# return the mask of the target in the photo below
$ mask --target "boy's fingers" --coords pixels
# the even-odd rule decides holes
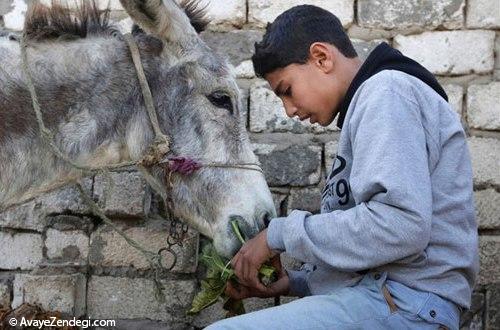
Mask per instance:
[[[281,274],[283,271],[282,265],[281,263],[280,256],[279,254],[275,256],[270,260],[271,265],[275,268],[278,274]]]
[[[239,254],[237,254],[233,259],[231,263],[232,266],[235,274],[236,276],[240,281],[243,280],[242,275],[242,265],[241,258],[239,258]]]
[[[246,286],[241,285],[237,288],[230,282],[228,282],[225,291],[226,294],[232,298],[237,300],[244,299],[249,297],[253,297],[252,293],[249,288],[245,287]]]
[[[230,282],[228,282],[225,289],[225,294],[229,296],[234,299],[242,299],[240,298],[239,297],[240,293],[234,288]]]

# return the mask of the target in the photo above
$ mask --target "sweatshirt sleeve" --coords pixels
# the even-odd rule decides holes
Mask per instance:
[[[410,256],[424,250],[430,239],[432,208],[432,196],[428,161],[426,135],[422,123],[418,105],[412,100],[390,89],[378,89],[369,93],[369,97],[360,96],[349,121],[349,131],[353,157],[350,178],[350,189],[356,205],[349,209],[314,215],[308,212],[295,210],[287,217],[272,219],[268,229],[268,243],[272,249],[285,251],[299,260],[317,265],[324,265],[348,272],[358,271],[376,267]]]

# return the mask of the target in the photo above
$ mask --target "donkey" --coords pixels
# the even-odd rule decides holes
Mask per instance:
[[[94,167],[141,159],[154,137],[130,52],[122,34],[109,23],[109,10],[99,10],[95,3],[83,0],[75,11],[53,1],[51,8],[34,2],[26,15],[25,30],[28,62],[46,126],[53,132],[56,145],[72,160],[81,164]],[[221,163],[257,163],[241,116],[242,102],[234,75],[227,61],[214,53],[197,35],[208,24],[196,1],[188,0],[179,5],[172,0],[119,0],[138,27],[134,28],[133,37],[138,45],[145,73],[150,86],[162,131],[170,137],[170,156],[181,156]],[[66,163],[55,157],[40,137],[21,61],[19,42],[14,38],[4,38],[0,43],[0,208],[31,197],[82,175]],[[170,194],[174,205],[174,214],[214,241],[216,251],[229,258],[237,251],[239,244],[231,229],[230,220],[236,219],[247,238],[256,235],[276,213],[270,192],[262,173],[245,169],[227,168],[202,168],[190,176],[173,175]]]

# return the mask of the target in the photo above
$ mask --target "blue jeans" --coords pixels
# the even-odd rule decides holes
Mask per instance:
[[[388,329],[444,329],[457,330],[459,326],[459,310],[456,305],[434,294],[415,290],[393,281],[386,280],[386,273],[368,273],[358,284],[352,287],[343,288],[329,295],[318,295],[305,297],[286,304],[219,321],[206,328],[210,330],[219,329],[287,329]],[[382,292],[384,283],[398,309],[392,311]]]

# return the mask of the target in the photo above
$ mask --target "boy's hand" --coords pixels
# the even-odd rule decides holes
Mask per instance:
[[[228,282],[226,288],[225,293],[229,296],[234,299],[239,300],[252,297],[256,297],[265,298],[274,297],[283,295],[287,295],[289,291],[289,279],[287,274],[283,269],[281,264],[279,254],[271,259],[271,264],[276,270],[278,274],[278,280],[272,283],[267,287],[261,284],[263,286],[260,288],[256,288],[237,283]]]
[[[240,283],[246,286],[265,291],[265,286],[260,281],[258,277],[258,271],[263,263],[272,258],[275,254],[270,249],[267,243],[267,229],[265,229],[256,236],[245,243],[231,261],[232,266],[237,277]]]

